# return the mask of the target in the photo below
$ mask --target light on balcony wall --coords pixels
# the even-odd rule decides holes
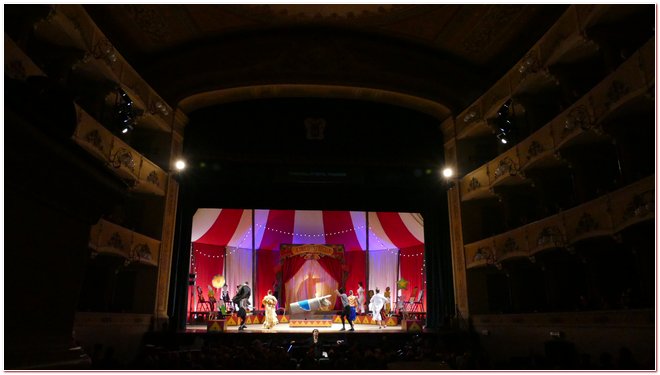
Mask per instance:
[[[185,161],[184,161],[180,159],[175,162],[175,168],[179,171],[181,171],[185,169],[186,165]]]
[[[454,174],[453,168],[447,167],[442,170],[442,175],[446,178],[451,178]]]

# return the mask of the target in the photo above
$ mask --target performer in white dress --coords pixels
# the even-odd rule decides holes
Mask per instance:
[[[365,292],[362,282],[358,282],[358,287],[357,291],[358,297],[358,310],[360,314],[364,314],[365,312],[365,301],[366,303]]]
[[[386,323],[381,314],[381,310],[383,310],[385,304],[389,303],[389,299],[386,298],[380,291],[378,287],[375,290],[376,293],[374,295],[371,299],[370,308],[373,313],[372,319],[378,323],[380,329],[386,327]]]

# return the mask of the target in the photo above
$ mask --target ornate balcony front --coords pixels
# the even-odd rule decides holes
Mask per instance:
[[[530,256],[529,251],[527,235],[525,227],[521,227],[494,237],[495,249],[495,257],[499,263],[507,259],[516,258],[526,258]]]
[[[610,236],[613,232],[613,225],[609,207],[609,196],[604,196],[569,210],[563,214],[566,229],[567,241],[569,244],[590,238],[606,236]]]
[[[469,244],[464,246],[466,265],[468,269],[494,264],[496,260],[495,255],[495,245],[493,237]]]
[[[72,139],[83,148],[102,161],[115,173],[128,182],[135,191],[163,196],[165,192],[165,182],[167,178],[167,173],[139,153],[100,124],[80,107],[76,105],[76,109],[78,117],[78,123]]]
[[[647,86],[647,73],[641,69],[640,59],[643,55],[638,51],[621,65],[615,72],[611,74],[602,81],[588,94],[593,110],[594,121],[599,124],[605,122],[610,118],[616,116],[637,104],[639,100],[643,100],[646,93],[650,86]]]
[[[158,261],[160,242],[151,238],[138,233],[133,233],[133,236],[131,244],[131,256],[134,261],[144,264],[156,267],[158,265]]]
[[[35,34],[37,38],[48,43],[77,49],[84,52],[84,57],[72,67],[77,73],[96,81],[111,81],[122,87],[126,91],[132,93],[131,98],[135,101],[140,103],[142,109],[146,109],[143,121],[147,126],[164,131],[171,131],[171,121],[174,115],[172,110],[125,60],[96,25],[85,11],[81,5],[51,5],[52,11],[50,16],[35,25]]]
[[[526,182],[525,177],[520,167],[517,147],[513,147],[502,154],[495,159],[488,163],[488,168],[490,180],[489,182],[491,188],[503,185],[517,185]]]
[[[557,151],[570,146],[592,143],[601,141],[607,138],[596,124],[592,114],[592,110],[589,102],[588,97],[583,97],[551,122],[552,132],[555,146]]]
[[[90,238],[89,247],[99,253],[112,254],[121,256],[127,258],[130,256],[133,233],[132,231],[128,229],[108,221],[102,219],[92,227],[90,233]]]
[[[537,94],[559,86],[559,81],[549,71],[542,60],[540,50],[538,46],[534,46],[518,63],[508,74],[510,81],[512,95],[522,95]]]
[[[91,116],[80,107],[76,105],[77,118],[78,124],[73,136],[75,142],[79,144],[83,148],[96,157],[108,164],[110,160],[110,155],[115,137],[111,132],[101,125]]]
[[[488,164],[486,164],[463,177],[460,182],[461,199],[464,201],[468,200],[490,198],[496,197],[490,188]]]
[[[20,80],[24,80],[28,77],[33,76],[45,76],[42,70],[23,52],[7,34],[5,34],[4,42],[5,64],[5,74],[10,78]]]
[[[509,76],[505,76],[502,78],[481,97],[481,101],[484,112],[484,118],[487,119],[494,118],[499,110],[511,97],[511,89]]]
[[[541,168],[557,166],[563,163],[555,152],[555,145],[553,135],[553,125],[550,123],[537,131],[523,141],[517,146],[521,171],[530,170],[536,168]],[[561,119],[556,119],[555,122]]]
[[[566,244],[566,231],[562,215],[556,215],[528,224],[526,227],[528,238],[529,254],[532,256],[545,250],[564,247]]]
[[[494,132],[485,119],[481,100],[477,100],[473,105],[458,116],[456,120],[457,136],[458,139],[486,136]]]
[[[101,220],[91,228],[89,247],[94,250],[97,254],[110,254],[120,256],[126,259],[127,263],[135,262],[153,266],[157,266],[157,262],[159,253],[160,242],[151,238],[135,232],[106,220]]]
[[[544,36],[539,43],[539,48],[545,65],[550,66],[558,64],[569,64],[584,60],[596,55],[598,53],[599,47],[595,41],[589,39],[584,33],[580,23],[580,17],[588,17],[588,14],[592,12],[594,8],[587,9],[583,7],[571,6]]]
[[[633,184],[614,192],[610,195],[611,209],[612,217],[615,231],[617,232],[637,223],[649,220],[653,220],[655,216],[655,196],[655,176],[649,176]]]

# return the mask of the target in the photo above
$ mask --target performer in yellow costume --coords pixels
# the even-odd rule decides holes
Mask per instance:
[[[263,298],[262,303],[265,307],[265,320],[263,324],[263,328],[269,329],[273,327],[278,324],[278,321],[276,313],[277,299],[272,295],[272,291],[268,289],[267,295]]]
[[[385,288],[384,296],[385,298],[391,301],[390,291],[390,287],[389,286]],[[390,304],[389,302],[385,304],[385,312],[386,316],[389,316],[391,311],[391,302]]]

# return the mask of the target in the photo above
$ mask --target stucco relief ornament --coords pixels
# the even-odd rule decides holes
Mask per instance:
[[[156,172],[155,171],[151,171],[147,177],[147,181],[155,185],[156,186],[160,187],[160,184],[158,176]]]

